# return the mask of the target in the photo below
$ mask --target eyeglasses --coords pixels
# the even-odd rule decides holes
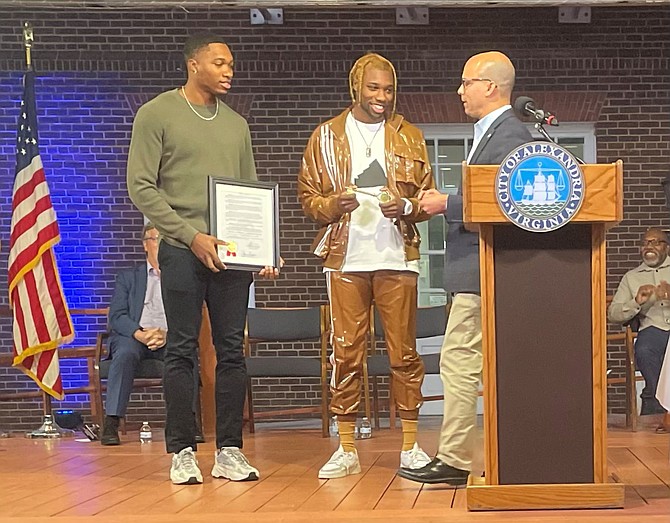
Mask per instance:
[[[481,78],[462,78],[461,80],[461,84],[463,88],[467,88],[475,82],[479,82],[484,81],[494,83],[491,79]]]
[[[651,246],[655,247],[663,244],[667,244],[668,242],[664,240],[652,239],[643,239],[641,243],[642,246]]]

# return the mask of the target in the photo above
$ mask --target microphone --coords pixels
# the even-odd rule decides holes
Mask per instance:
[[[535,102],[532,98],[525,96],[519,96],[514,103],[514,110],[520,114],[526,116],[531,116],[539,123],[558,127],[559,123],[555,115],[548,111],[536,108]]]

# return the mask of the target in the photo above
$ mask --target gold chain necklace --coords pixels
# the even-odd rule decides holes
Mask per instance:
[[[382,121],[377,129],[374,133],[372,138],[369,143],[367,141],[364,135],[358,125],[358,122],[355,117],[352,116],[355,126],[364,142],[366,145],[366,151],[365,153],[367,158],[370,158],[372,153],[371,147],[379,131],[383,126],[385,122]]]
[[[188,99],[185,92],[184,86],[181,87],[182,94],[185,100],[190,108],[197,116],[203,120],[208,121],[215,119],[218,114],[219,110],[219,102],[218,98],[215,98],[216,102],[216,109],[214,115],[210,117],[205,117],[198,113],[192,105]]]

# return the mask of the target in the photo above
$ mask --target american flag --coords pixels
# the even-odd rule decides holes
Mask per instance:
[[[64,398],[57,347],[73,340],[74,332],[71,317],[62,290],[53,248],[60,240],[59,230],[38,148],[37,118],[34,87],[35,79],[33,70],[24,75],[24,90],[18,122],[17,143],[17,161],[13,195],[8,276],[10,301],[13,312],[14,365],[36,381],[40,388],[58,399]]]

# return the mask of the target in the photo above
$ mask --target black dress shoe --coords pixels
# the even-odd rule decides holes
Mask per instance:
[[[466,485],[469,471],[458,469],[450,466],[435,457],[430,463],[419,469],[408,469],[402,468],[398,470],[398,475],[403,478],[418,482],[433,484],[438,483],[446,483],[452,486],[457,486]]]
[[[665,414],[666,411],[660,403],[656,398],[643,398],[641,406],[640,415]]]
[[[120,445],[120,439],[118,433],[119,417],[106,416],[104,422],[103,427],[103,431],[100,440],[102,445],[107,446],[111,446]]]

